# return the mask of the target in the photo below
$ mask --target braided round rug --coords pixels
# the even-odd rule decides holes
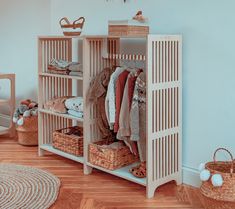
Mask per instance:
[[[58,194],[60,186],[60,180],[55,176],[47,172],[40,169],[24,166],[12,164],[0,164],[0,208],[3,209],[47,209],[56,201]]]

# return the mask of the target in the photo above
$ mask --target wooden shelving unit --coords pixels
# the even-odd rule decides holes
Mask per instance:
[[[67,96],[78,96],[78,91],[82,92],[82,89],[78,89],[79,84],[79,82],[83,82],[83,77],[79,76],[75,76],[54,74],[48,73],[47,69],[49,63],[52,58],[65,60],[68,61],[72,61],[72,55],[73,51],[72,46],[73,40],[75,38],[59,37],[48,37],[38,37],[38,61],[39,65],[38,68],[39,90],[39,151],[39,155],[43,155],[45,150],[75,161],[80,163],[84,163],[84,158],[75,156],[53,148],[52,143],[52,135],[53,131],[73,125],[80,123],[79,125],[83,124],[83,118],[79,118],[68,114],[59,114],[44,108],[44,104],[51,99],[56,97]],[[81,38],[76,38],[78,42]]]
[[[38,41],[39,51],[39,69],[38,73],[39,79],[39,155],[43,155],[43,151],[48,151],[64,157],[84,164],[84,174],[90,174],[94,168],[136,183],[146,186],[147,197],[152,198],[157,187],[170,181],[176,181],[178,185],[182,183],[182,93],[182,39],[180,35],[150,35],[142,37],[95,36],[82,36],[78,38],[82,43],[82,55],[83,77],[76,76],[49,74],[47,71],[48,64],[52,58],[72,61],[73,48],[79,45],[72,45],[74,37],[39,37]],[[109,67],[120,64],[124,60],[144,62],[146,69],[146,88],[147,92],[146,99],[146,129],[147,177],[143,179],[135,178],[128,170],[136,164],[130,165],[126,167],[112,171],[93,165],[89,161],[89,157],[88,148],[89,144],[100,140],[100,134],[97,122],[97,113],[100,109],[97,105],[87,103],[86,98],[91,82],[105,67]],[[77,123],[83,124],[84,144],[84,157],[77,157],[54,149],[52,145],[52,134],[54,130],[65,128]],[[46,102],[55,97],[68,96],[78,96],[76,91],[74,91],[74,86],[82,92],[84,103],[84,118],[82,119],[66,114],[58,114],[45,109],[43,106]],[[121,40],[124,39],[134,39],[134,43],[139,39],[144,42],[141,52],[137,53],[135,49],[133,50],[134,54],[129,54],[121,51],[121,46],[127,42]]]

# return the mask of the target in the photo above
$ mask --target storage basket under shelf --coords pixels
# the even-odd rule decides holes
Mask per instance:
[[[120,168],[131,164],[138,161],[138,157],[131,153],[129,147],[125,146],[122,147],[118,149],[108,148],[102,147],[102,145],[108,145],[112,143],[113,142],[102,141],[98,141],[100,142],[96,142],[89,144],[89,162],[94,165],[95,165],[111,170],[115,170]]]
[[[83,156],[83,128],[78,126],[73,126],[75,127],[69,127],[54,131],[53,134],[53,147],[64,152],[77,156]]]

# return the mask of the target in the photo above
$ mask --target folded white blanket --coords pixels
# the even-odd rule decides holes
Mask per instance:
[[[79,118],[83,118],[83,112],[80,112],[72,110],[68,110],[68,114]]]
[[[81,97],[76,97],[68,99],[65,101],[65,107],[69,110],[73,110],[79,112],[83,112],[83,98]]]

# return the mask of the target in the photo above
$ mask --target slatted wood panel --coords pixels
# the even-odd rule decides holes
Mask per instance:
[[[51,114],[41,113],[41,117],[40,115],[42,121],[41,124],[43,128],[41,132],[42,138],[41,144],[52,144],[52,137],[53,131],[64,128],[71,126],[72,122],[70,119],[67,119],[65,118],[52,115]]]
[[[48,66],[50,62],[53,58],[58,60],[60,59],[68,61],[72,61],[72,38],[56,38],[44,37],[38,39],[38,55],[39,55],[38,59],[39,67],[38,65],[39,79],[39,114],[39,145],[43,144],[47,144],[52,142],[52,132],[57,129],[70,126],[72,123],[72,121],[67,119],[40,112],[40,110],[46,102],[54,98],[65,96],[72,96],[72,80],[68,78],[48,76],[46,73],[48,72]],[[41,150],[39,148],[39,153],[42,154]]]
[[[147,138],[148,142],[147,151],[148,155],[147,160],[148,169],[147,188],[148,197],[152,197],[156,188],[160,185],[171,180],[175,180],[179,183],[181,183],[181,154],[182,150],[181,146],[182,136],[182,106],[181,102],[182,98],[181,57],[181,36],[165,36],[149,35],[148,40],[147,89],[147,126],[148,134]]]

